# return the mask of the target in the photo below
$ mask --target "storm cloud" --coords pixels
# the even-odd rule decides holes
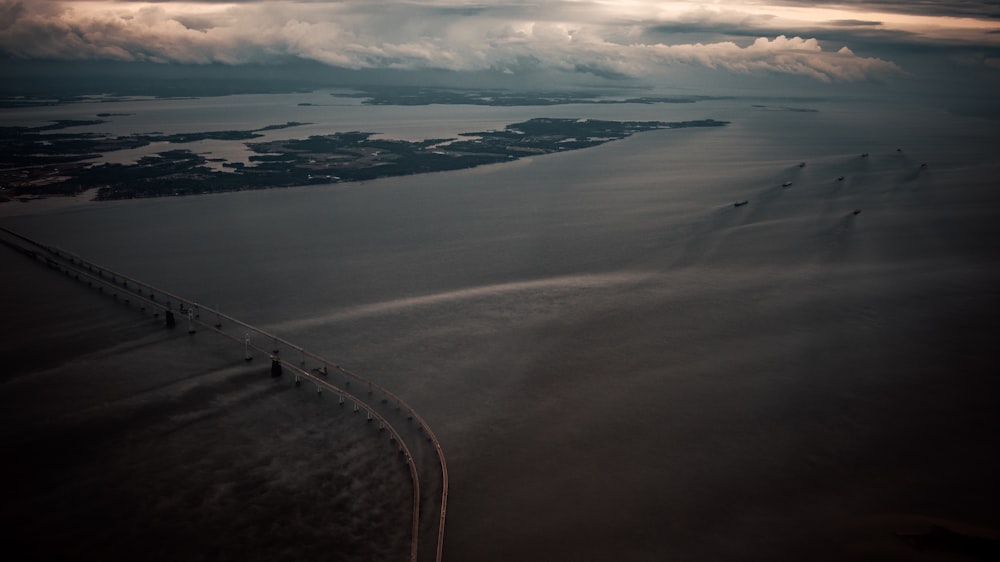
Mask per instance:
[[[997,7],[995,2],[949,4],[880,2],[847,2],[857,13],[830,5],[781,2],[766,5],[737,2],[707,5],[685,2],[549,2],[537,4],[514,1],[468,4],[456,1],[400,2],[311,1],[173,2],[0,0],[0,51],[8,57],[23,59],[150,61],[195,64],[265,63],[293,57],[349,69],[375,69],[519,72],[538,69],[590,74],[604,78],[669,76],[674,69],[691,66],[733,73],[797,75],[825,82],[879,80],[904,73],[897,63],[869,50],[873,37],[904,37],[948,43],[1000,44],[999,22],[988,19]],[[856,36],[867,52],[850,43]]]

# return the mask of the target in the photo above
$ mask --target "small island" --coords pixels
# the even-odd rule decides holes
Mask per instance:
[[[709,120],[674,122],[652,121],[617,121],[563,118],[538,118],[505,126],[504,130],[469,132],[450,139],[428,139],[416,142],[376,138],[374,132],[340,132],[301,139],[253,142],[264,131],[303,125],[295,122],[251,130],[112,137],[91,133],[48,132],[81,124],[77,122],[61,122],[39,128],[0,128],[0,141],[6,148],[0,167],[0,177],[8,196],[24,200],[49,195],[73,195],[96,187],[98,200],[185,195],[368,180],[377,178],[461,169],[511,161],[519,158],[587,148],[649,130],[691,127],[720,127],[728,122]],[[181,144],[208,139],[243,141],[252,152],[251,165],[223,162],[224,172],[207,165],[218,160],[180,147],[144,157],[134,164],[94,164],[90,161],[110,151],[144,146],[153,142]]]

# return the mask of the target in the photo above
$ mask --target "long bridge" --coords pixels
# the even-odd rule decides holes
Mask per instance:
[[[289,371],[297,387],[304,382],[314,385],[318,395],[325,390],[336,395],[340,406],[350,405],[355,413],[364,413],[368,422],[377,423],[380,434],[385,432],[398,448],[409,469],[413,490],[410,550],[410,562],[441,561],[448,499],[448,472],[443,449],[430,427],[417,412],[399,397],[377,383],[289,341],[209,307],[89,261],[65,250],[42,243],[0,226],[0,242],[92,288],[116,301],[162,319],[167,326],[185,325],[192,336],[204,328],[242,345],[245,359],[249,361],[255,354],[266,356],[271,360],[272,376]]]

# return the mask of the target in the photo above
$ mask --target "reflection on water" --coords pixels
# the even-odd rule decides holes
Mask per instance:
[[[528,281],[514,282],[456,290],[444,293],[399,299],[394,301],[362,305],[345,310],[309,318],[291,320],[274,325],[271,329],[283,331],[296,331],[312,327],[338,322],[426,307],[447,304],[451,306],[460,305],[465,301],[494,298],[506,293],[531,292],[537,294],[546,292],[575,291],[588,288],[631,285],[648,278],[648,274],[637,273],[631,274],[622,272],[613,274],[568,276]]]

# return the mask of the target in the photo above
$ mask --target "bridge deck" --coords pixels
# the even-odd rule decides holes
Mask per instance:
[[[230,339],[241,345],[248,360],[254,356],[265,357],[289,372],[296,385],[306,382],[314,386],[319,394],[324,390],[337,396],[338,404],[364,415],[393,441],[408,464],[413,485],[413,506],[410,559],[414,562],[421,560],[441,561],[447,508],[448,474],[443,449],[431,429],[415,410],[386,388],[300,346],[221,312],[89,261],[67,251],[43,244],[0,226],[0,242],[9,246],[117,301],[164,319],[165,323],[185,328],[192,334],[206,330]],[[419,540],[423,537],[433,537],[437,540]]]

